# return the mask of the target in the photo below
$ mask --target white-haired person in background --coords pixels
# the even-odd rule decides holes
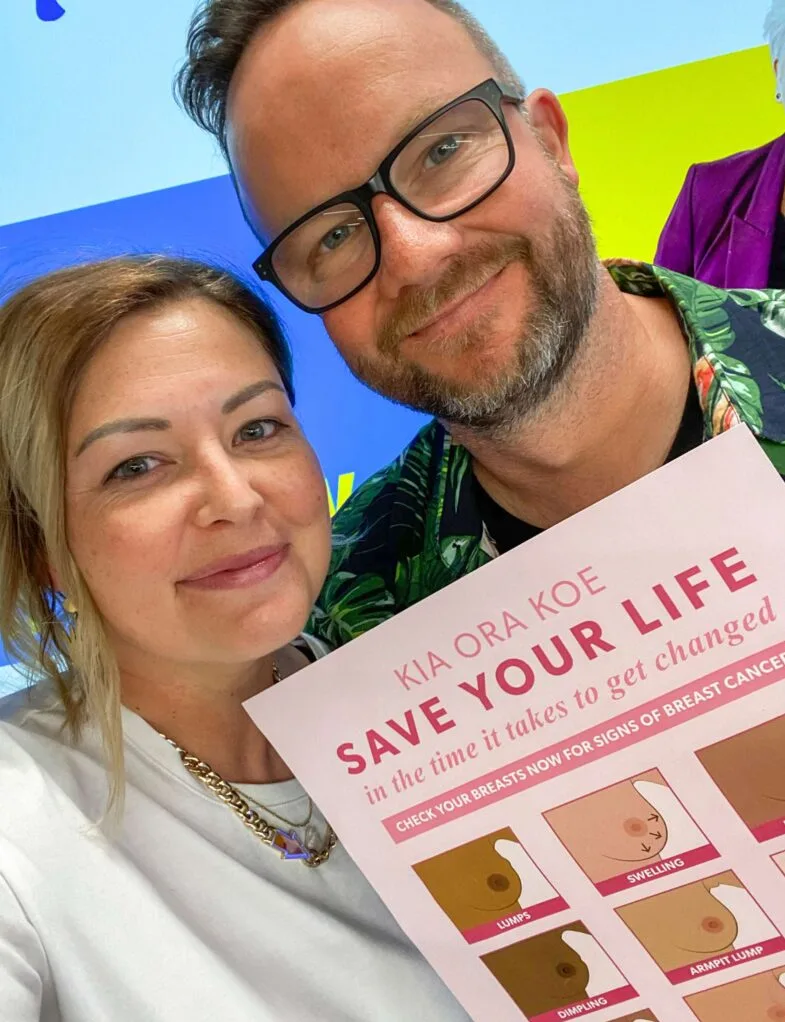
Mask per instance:
[[[717,161],[692,166],[660,238],[654,263],[723,288],[785,288],[785,138],[784,134],[760,148],[735,154]],[[777,83],[776,100],[785,103],[785,0],[773,0],[764,24],[764,35],[769,44]]]

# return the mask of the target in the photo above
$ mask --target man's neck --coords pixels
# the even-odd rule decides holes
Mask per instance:
[[[597,313],[569,372],[551,396],[506,439],[493,440],[453,426],[452,436],[471,452],[476,478],[493,499],[514,516],[533,525],[546,529],[656,469],[665,461],[679,429],[689,388],[690,354],[677,315],[667,299],[640,298],[621,293],[608,275],[603,280]]]

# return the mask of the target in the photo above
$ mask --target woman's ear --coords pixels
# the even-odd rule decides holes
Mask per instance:
[[[43,590],[48,590],[54,594],[61,593],[63,590],[61,576],[53,566],[42,556],[36,570],[36,579]]]

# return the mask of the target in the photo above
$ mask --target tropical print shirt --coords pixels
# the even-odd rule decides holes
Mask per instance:
[[[359,488],[334,519],[334,551],[328,578],[310,622],[310,630],[336,648],[486,563],[497,555],[479,513],[470,455],[435,419],[423,428],[400,456]],[[621,291],[645,297],[667,297],[674,305],[690,348],[694,376],[704,417],[704,439],[708,439],[741,422],[749,426],[780,473],[785,475],[785,291],[723,290],[648,264],[615,261],[606,265]]]

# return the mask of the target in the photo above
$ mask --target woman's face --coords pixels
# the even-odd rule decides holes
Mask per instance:
[[[284,645],[301,630],[326,574],[330,543],[326,491],[318,461],[300,430],[275,367],[251,331],[221,307],[204,299],[192,299],[128,316],[116,326],[87,369],[75,400],[68,429],[66,505],[68,545],[106,622],[121,665],[131,657],[197,664],[245,664]]]

